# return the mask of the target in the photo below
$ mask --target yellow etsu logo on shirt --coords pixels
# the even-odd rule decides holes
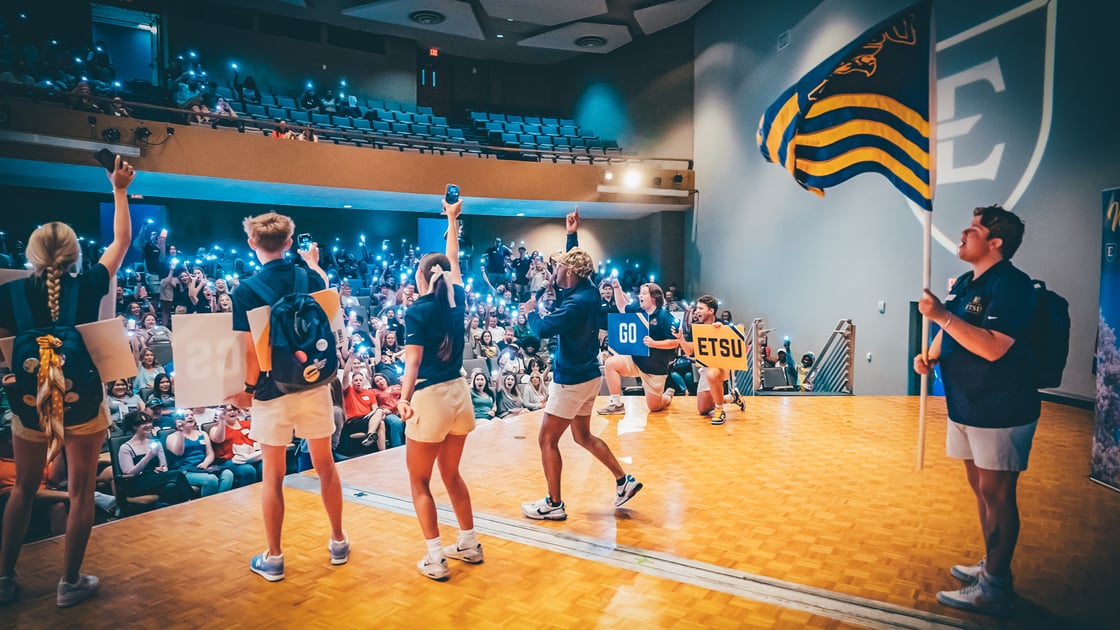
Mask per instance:
[[[983,312],[984,308],[983,300],[981,296],[974,296],[970,303],[966,305],[966,312],[973,314],[980,314]]]

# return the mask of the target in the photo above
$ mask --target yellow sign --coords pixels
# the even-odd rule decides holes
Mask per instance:
[[[702,365],[715,368],[739,370],[747,370],[747,357],[749,346],[743,329],[738,326],[693,324],[692,329],[692,340],[695,359]]]

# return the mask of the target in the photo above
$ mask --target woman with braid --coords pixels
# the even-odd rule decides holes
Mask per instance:
[[[445,254],[433,252],[422,257],[416,272],[417,287],[422,295],[407,311],[405,326],[405,366],[397,409],[405,423],[406,459],[414,505],[427,546],[427,553],[417,564],[418,571],[430,579],[444,581],[450,576],[446,556],[471,564],[483,563],[483,550],[475,535],[469,491],[458,469],[467,435],[476,426],[469,388],[461,375],[464,338],[466,299],[459,268],[457,219],[461,211],[461,201],[451,204],[444,201],[444,209],[449,222]],[[460,528],[457,544],[442,548],[435,503],[430,490],[430,478],[436,461]]]
[[[17,595],[15,566],[28,527],[33,501],[49,456],[64,448],[68,469],[69,516],[67,522],[62,577],[57,588],[57,605],[62,608],[76,605],[97,592],[99,585],[97,577],[79,573],[94,519],[94,493],[98,456],[110,422],[108,407],[103,403],[99,414],[85,422],[62,427],[61,435],[55,430],[61,420],[54,418],[16,419],[13,423],[13,443],[17,478],[4,514],[2,540],[0,544],[0,606],[13,601]],[[26,289],[26,298],[37,329],[59,320],[63,293],[76,290],[78,307],[75,324],[97,321],[100,301],[109,290],[110,280],[118,271],[131,242],[131,224],[128,205],[127,188],[135,176],[132,167],[117,156],[115,169],[109,176],[115,201],[114,240],[105,250],[99,262],[73,280],[67,276],[82,267],[78,237],[70,226],[59,222],[46,223],[32,233],[26,247],[26,258],[31,265],[32,281],[0,285],[0,339],[18,333],[13,306],[12,288]],[[39,397],[49,395],[52,388],[41,388]],[[59,380],[63,377],[60,370],[53,370]],[[37,408],[48,407],[42,400]]]

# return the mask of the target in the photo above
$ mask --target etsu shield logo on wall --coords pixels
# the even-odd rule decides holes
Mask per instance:
[[[1116,252],[1116,243],[1107,243],[1105,246],[1105,255],[1107,262],[1111,263],[1114,260]]]
[[[1050,132],[1053,97],[1056,18],[1057,3],[1053,0],[1032,0],[939,41],[936,46],[937,99],[936,108],[936,194],[933,228],[934,239],[949,251],[956,254],[959,229],[970,222],[972,209],[979,205],[999,204],[1011,211],[1026,192],[1041,162]],[[911,203],[915,215],[921,220],[921,209]]]

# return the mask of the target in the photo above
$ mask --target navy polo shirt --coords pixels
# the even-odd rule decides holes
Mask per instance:
[[[962,347],[949,333],[952,327],[942,335],[940,365],[945,387],[949,418],[958,423],[979,428],[1007,428],[1028,424],[1038,419],[1040,414],[1040,396],[1036,387],[1037,359],[1027,337],[1036,303],[1034,288],[1030,277],[1013,266],[1009,260],[1003,260],[975,279],[971,271],[959,277],[946,300],[946,306],[954,316],[971,325],[1003,333],[1016,340],[1010,349],[997,361],[988,361]]]
[[[466,295],[463,286],[457,284],[453,286],[456,305],[451,310],[451,329],[447,328],[442,315],[442,309],[448,307],[446,303],[441,306],[437,301],[437,296],[432,292],[416,299],[411,307],[407,309],[405,319],[405,345],[417,345],[423,347],[423,356],[418,371],[415,391],[437,384],[461,378],[461,374],[465,329],[465,313]],[[452,348],[451,357],[446,361],[441,360],[437,354],[446,334],[450,337]]]
[[[295,263],[278,258],[263,265],[257,276],[280,295],[285,296],[294,292],[295,282]],[[262,306],[271,306],[242,282],[231,294],[233,302],[232,322],[233,330],[246,332],[250,331],[247,312]],[[256,400],[271,400],[284,395],[275,385],[268,373],[261,371],[254,396]],[[323,278],[315,271],[307,270],[309,294],[326,288]]]
[[[676,358],[678,349],[659,349],[650,347],[648,356],[633,356],[632,358],[635,364],[641,371],[651,375],[668,375],[668,364]],[[649,326],[649,336],[656,341],[662,341],[674,338],[673,332],[674,318],[664,307],[658,307],[651,313],[647,314]],[[644,313],[639,304],[628,304],[624,310],[628,313]]]

